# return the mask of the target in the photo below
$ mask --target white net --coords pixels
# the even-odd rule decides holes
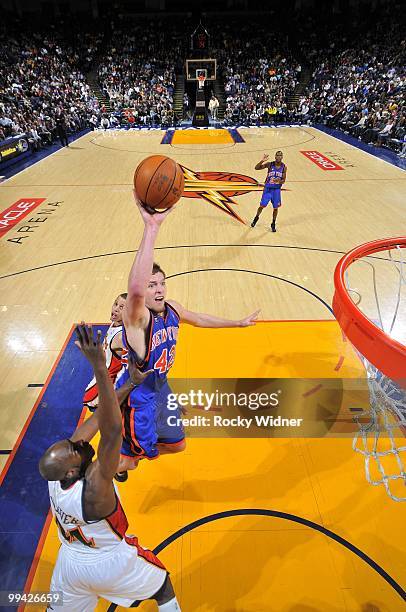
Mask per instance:
[[[406,428],[406,391],[364,359],[368,377],[368,384],[370,396],[370,409],[354,417],[358,424],[359,430],[353,439],[353,449],[364,456],[366,478],[371,485],[384,485],[387,493],[394,501],[406,501],[406,474],[405,470],[406,452],[406,442],[404,435]]]
[[[364,456],[366,477],[369,483],[376,486],[383,485],[391,498],[396,501],[406,501],[406,389],[382,373],[364,357],[360,355],[366,369],[370,400],[370,408],[354,417],[360,428],[353,440],[353,449]],[[380,253],[378,257],[371,257],[357,260],[346,270],[346,284],[349,294],[359,309],[385,333],[405,345],[406,325],[406,275],[403,249],[397,247],[394,252],[388,251],[388,257]],[[373,292],[370,291],[372,273]]]

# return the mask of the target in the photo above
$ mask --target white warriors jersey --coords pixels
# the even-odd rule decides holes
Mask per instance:
[[[121,358],[113,351],[111,347],[113,339],[118,335],[122,333],[123,325],[115,326],[111,324],[107,331],[103,341],[103,347],[106,357],[106,366],[109,373],[110,377],[114,383],[118,374],[122,368]],[[98,403],[98,391],[95,377],[94,376],[87,386],[84,394],[83,403],[91,407],[96,407]]]
[[[84,496],[84,490],[86,483],[85,479],[79,479],[67,489],[63,489],[59,481],[48,481],[51,508],[58,528],[59,538],[66,552],[70,551],[75,557],[79,554],[83,560],[83,556],[106,554],[116,549],[117,545],[121,543],[124,538],[130,540],[132,538],[125,538],[128,522],[118,496],[116,487],[113,482],[116,498],[116,508],[112,513],[103,519],[96,521],[86,521],[83,512],[82,500]]]
[[[113,352],[111,347],[112,341],[117,335],[122,333],[123,327],[122,325],[114,326],[111,324],[106,333],[103,343],[103,348],[105,352],[106,358],[106,365],[109,372],[115,360],[117,362],[117,366],[121,366],[121,361],[119,357]]]

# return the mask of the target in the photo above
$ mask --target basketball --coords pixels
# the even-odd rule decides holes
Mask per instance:
[[[141,162],[136,169],[134,175],[134,188],[137,196],[145,208],[164,210],[172,207],[182,197],[184,186],[184,175],[181,166],[172,159],[162,155],[152,155]]]

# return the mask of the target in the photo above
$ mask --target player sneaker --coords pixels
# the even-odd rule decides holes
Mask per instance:
[[[254,227],[256,224],[259,218],[258,216],[255,216],[251,224],[251,227]]]
[[[272,232],[276,232],[276,224],[273,222],[270,227],[272,231]]]
[[[124,472],[119,472],[115,474],[114,478],[119,482],[125,482],[128,478],[128,472],[126,471],[122,471]]]

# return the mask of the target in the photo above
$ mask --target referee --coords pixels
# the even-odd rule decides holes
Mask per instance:
[[[68,141],[68,137],[66,129],[66,124],[63,115],[60,115],[56,120],[56,127],[58,135],[59,138],[62,145],[67,147],[69,146]]]

